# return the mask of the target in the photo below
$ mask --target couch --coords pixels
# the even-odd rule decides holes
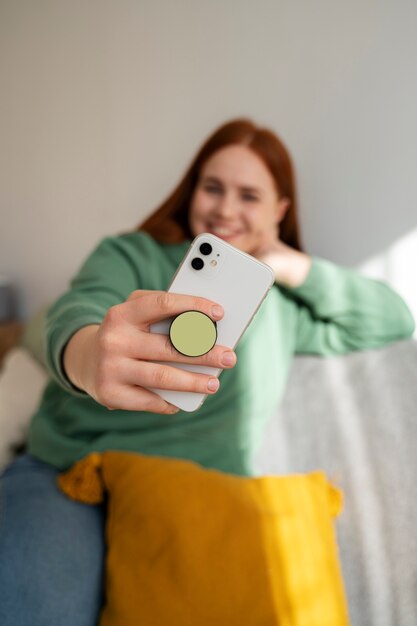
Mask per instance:
[[[403,340],[380,349],[327,358],[297,355],[294,359],[285,396],[269,425],[263,444],[257,455],[256,464],[258,474],[272,473],[285,474],[323,468],[344,493],[344,510],[337,522],[337,534],[352,626],[417,626],[417,500],[414,496],[414,487],[417,471],[417,340]],[[45,370],[26,347],[18,345],[11,348],[5,357],[0,377],[0,468],[24,445],[29,419],[36,407],[47,378]]]

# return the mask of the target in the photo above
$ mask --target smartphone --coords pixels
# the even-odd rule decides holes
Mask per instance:
[[[234,349],[275,281],[275,276],[272,268],[212,234],[202,233],[194,239],[173,277],[168,289],[170,293],[192,295],[207,298],[221,305],[224,310],[223,319],[216,321],[217,335],[216,343]],[[195,411],[201,407],[208,394],[151,388],[151,390],[170,403],[187,412]],[[162,364],[198,373],[202,373],[219,377],[223,369],[189,363],[155,361]],[[150,325],[150,332],[168,335],[173,316]]]

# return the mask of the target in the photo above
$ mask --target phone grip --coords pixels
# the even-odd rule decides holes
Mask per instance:
[[[172,320],[169,330],[169,336],[171,343],[177,351],[185,356],[196,357],[206,354],[215,345],[217,338],[217,324],[207,315],[199,311],[190,310],[179,314]]]

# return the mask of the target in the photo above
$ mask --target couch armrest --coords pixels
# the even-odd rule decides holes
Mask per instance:
[[[6,322],[0,323],[0,370],[1,370],[3,363],[4,358],[9,351],[15,346],[17,345],[20,339],[23,334],[24,328],[24,324],[21,322],[15,321]]]

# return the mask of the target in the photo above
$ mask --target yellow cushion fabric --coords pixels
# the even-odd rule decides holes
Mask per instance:
[[[203,468],[190,461],[111,451],[88,456],[59,478],[60,487],[71,497],[93,503],[103,499],[103,490],[108,493],[106,600],[99,626],[344,626],[349,624],[332,519],[341,509],[341,492],[328,482],[323,472],[318,471],[305,475],[241,477]]]

